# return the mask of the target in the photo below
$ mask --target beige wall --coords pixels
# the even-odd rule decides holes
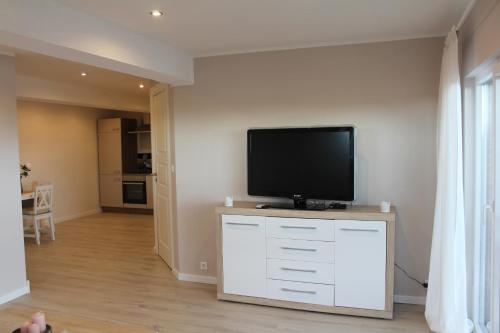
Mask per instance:
[[[20,152],[20,159],[22,163],[31,162],[33,170],[29,178],[23,181],[23,185],[27,189],[31,188],[32,181],[54,184],[55,191],[54,200],[54,211],[56,222],[95,212],[99,210],[99,203],[97,139],[96,123],[99,118],[118,116],[136,118],[139,114],[128,112],[118,112],[82,107],[36,102],[18,101],[19,148]]]
[[[436,154],[435,145],[437,95],[443,39],[439,38],[259,53],[196,59],[195,65],[195,85],[174,88],[178,234],[180,250],[179,257],[179,271],[189,274],[205,274],[199,270],[199,261],[208,259],[209,267],[208,275],[216,276],[215,226],[214,207],[222,202],[225,195],[234,195],[235,199],[260,200],[246,196],[246,129],[254,127],[307,126],[353,124],[357,127],[357,163],[356,192],[358,204],[377,204],[382,200],[391,200],[397,208],[398,216],[396,247],[396,261],[421,280],[425,280],[428,273],[433,217]],[[396,294],[422,296],[426,292],[397,271],[396,276]]]
[[[0,182],[1,186],[0,197],[0,303],[1,304],[27,292],[22,221],[19,179],[19,159],[16,112],[15,67],[14,58],[0,55],[0,175]]]
[[[490,65],[489,62],[500,56],[500,0],[477,0],[469,15],[466,19],[460,31],[463,42],[463,70],[465,75],[475,74],[474,71],[481,70],[481,65]]]

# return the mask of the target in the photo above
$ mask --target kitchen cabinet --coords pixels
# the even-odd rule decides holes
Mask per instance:
[[[102,119],[98,120],[98,133],[120,133],[121,131],[121,118],[112,118],[110,119]]]
[[[100,191],[100,202],[101,206],[106,207],[123,207],[122,180],[122,175],[105,175],[101,174],[99,177],[100,185],[99,183]]]
[[[137,168],[137,149],[135,136],[128,134],[128,131],[133,130],[136,126],[136,120],[132,119],[110,118],[112,119],[99,119],[97,124],[98,140],[98,157],[100,200],[101,207],[123,207],[122,174],[128,172],[134,172]]]
[[[151,133],[146,131],[144,132],[138,132],[137,135],[137,150],[138,154],[151,154]]]
[[[105,132],[103,133],[99,133],[98,143],[99,165],[99,174],[110,175],[122,175],[122,161],[121,138],[121,132]]]

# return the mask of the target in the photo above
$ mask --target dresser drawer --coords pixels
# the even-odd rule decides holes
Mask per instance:
[[[327,263],[321,263],[272,259],[267,259],[267,278],[300,282],[305,282],[327,284],[334,284],[334,265]]]
[[[311,240],[330,241],[334,241],[334,220],[291,218],[266,217],[267,225],[267,237],[277,238]]]
[[[267,282],[267,292],[268,298],[279,300],[305,303],[322,305],[333,306],[334,302],[334,285],[329,285],[284,281],[268,279]]]
[[[334,263],[334,242],[300,240],[290,239],[268,238],[267,241],[267,258],[302,261],[306,261],[330,263]]]

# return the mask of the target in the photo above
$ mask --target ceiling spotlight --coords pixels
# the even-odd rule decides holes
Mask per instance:
[[[87,76],[87,73],[85,72],[81,72],[81,76]]]
[[[162,11],[155,9],[157,10],[153,10],[149,13],[154,17],[160,17],[164,15]]]
[[[139,84],[139,88],[143,89],[144,88],[144,84],[140,83],[142,84]]]

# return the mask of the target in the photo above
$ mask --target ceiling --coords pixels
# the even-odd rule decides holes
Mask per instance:
[[[96,16],[104,18],[117,24],[172,45],[196,57],[202,56],[305,47],[403,39],[445,35],[452,25],[457,23],[470,0],[140,0],[55,0]],[[154,18],[148,13],[153,9],[160,9],[166,14],[159,18]]]
[[[112,91],[137,96],[147,97],[149,94],[149,89],[153,83],[149,80],[130,75],[78,63],[55,58],[39,54],[30,53],[19,51],[15,51],[16,55],[16,74],[21,75],[35,77],[48,80],[79,85],[85,85],[99,88],[105,91]],[[82,71],[87,74],[85,77],[81,76]],[[144,85],[143,89],[139,88],[140,83]]]

